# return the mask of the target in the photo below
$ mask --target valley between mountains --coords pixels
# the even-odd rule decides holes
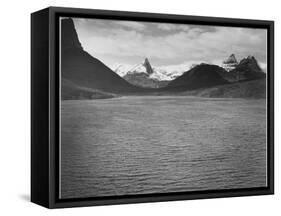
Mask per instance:
[[[62,19],[61,26],[61,82],[62,90],[61,95],[63,100],[88,99],[103,99],[117,97],[125,95],[184,95],[205,97],[242,98],[266,98],[266,73],[262,70],[254,56],[249,56],[238,61],[233,53],[219,65],[215,65],[204,63],[195,64],[186,69],[182,64],[181,67],[168,68],[154,67],[146,57],[143,62],[139,64],[131,66],[119,64],[115,65],[114,68],[110,68],[98,59],[92,56],[84,50],[80,42],[72,19]]]

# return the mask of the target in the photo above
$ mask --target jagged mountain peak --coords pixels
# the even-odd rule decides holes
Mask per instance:
[[[257,63],[257,61],[255,57],[251,55],[248,56],[240,61],[241,64],[242,61],[247,62],[245,61],[249,62],[253,62]]]
[[[250,63],[254,64],[258,64],[258,63],[255,57],[250,55],[242,59],[239,63],[239,64],[243,64],[248,63],[246,64]]]
[[[146,73],[150,75],[151,74],[154,72],[152,67],[148,59],[149,58],[145,58],[143,65],[145,67],[146,71]]]
[[[235,68],[238,64],[238,62],[235,56],[235,54],[231,54],[227,59],[223,61],[222,66],[225,70],[229,72],[230,71],[234,69],[235,69]]]
[[[153,73],[154,71],[148,59],[149,58],[145,58],[143,63],[138,64],[134,65],[131,69],[130,68],[128,72],[129,74],[138,73],[144,73],[148,75],[154,74]]]
[[[243,67],[247,67],[246,66],[250,68],[253,71],[258,72],[262,72],[262,70],[259,65],[258,62],[254,56],[249,55],[248,57],[242,59],[239,63],[237,67],[239,68]]]
[[[228,64],[232,63],[236,63],[237,64],[238,63],[236,58],[235,55],[236,54],[232,54],[222,63]]]
[[[247,56],[247,59],[255,59],[255,57],[251,55]]]

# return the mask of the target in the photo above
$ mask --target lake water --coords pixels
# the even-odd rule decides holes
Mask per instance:
[[[260,187],[266,186],[266,103],[265,99],[257,100],[235,99],[216,99],[179,96],[130,96],[103,100],[61,101],[61,198],[71,198],[122,195],[158,193],[221,189]]]

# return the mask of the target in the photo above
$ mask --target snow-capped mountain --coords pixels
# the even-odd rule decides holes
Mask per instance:
[[[144,62],[144,63],[132,65],[128,64],[118,64],[120,63],[114,64],[111,68],[112,70],[120,76],[123,77],[128,74],[133,74],[144,73],[148,75],[152,74],[154,72],[147,58],[146,58]]]
[[[259,68],[258,71],[262,70],[260,71],[266,72],[267,65],[266,63],[262,63],[257,61],[254,56],[249,55],[248,57],[244,58],[239,61],[237,59],[235,55],[236,54],[231,54],[227,59],[223,61],[221,67],[223,67],[227,72],[231,72],[232,70],[236,69],[239,64],[247,59],[254,65],[255,65],[255,68]]]
[[[139,74],[143,73],[147,75],[150,79],[152,79],[160,81],[170,81],[180,76],[186,71],[188,71],[191,67],[190,63],[177,65],[173,65],[157,67],[152,67],[148,59],[146,57],[144,61],[145,62],[138,64],[134,65],[122,64],[116,64],[111,67],[113,71],[115,71],[119,76],[123,77],[127,75],[128,74],[132,75],[133,74]]]
[[[134,65],[122,64],[116,63],[118,64],[114,64],[111,68],[112,70],[120,76],[122,77],[126,75],[130,70],[133,66]]]
[[[183,74],[183,73],[189,69],[189,67],[182,68],[178,69],[172,67],[167,70],[163,67],[152,67],[148,59],[149,58],[145,58],[143,63],[138,64],[134,65],[116,64],[111,67],[113,71],[115,71],[118,75],[122,77],[130,83],[137,86],[153,88],[158,88],[163,87],[168,84],[168,82]]]
[[[222,67],[223,67],[226,72],[220,73],[221,76],[226,80],[230,82],[236,82],[246,80],[251,80],[264,78],[267,76],[261,68],[257,60],[254,56],[249,56],[242,59],[238,62],[236,59],[234,54],[232,54],[227,60],[223,61]]]
[[[188,62],[189,63],[185,63],[176,65],[162,66],[154,69],[156,73],[154,75],[155,77],[159,76],[160,80],[162,77],[162,80],[168,80],[170,81],[175,79],[180,76],[185,72],[189,70],[198,64],[191,64]]]
[[[228,72],[232,70],[235,69],[238,64],[238,62],[234,54],[231,54],[224,62],[223,60],[222,67]]]

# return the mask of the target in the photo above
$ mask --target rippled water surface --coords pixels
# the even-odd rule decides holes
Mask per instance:
[[[71,198],[139,194],[174,192],[201,190],[257,187],[266,186],[266,107],[265,100],[225,99],[217,99],[165,96],[131,96],[104,100],[62,101],[61,114],[61,198]]]

